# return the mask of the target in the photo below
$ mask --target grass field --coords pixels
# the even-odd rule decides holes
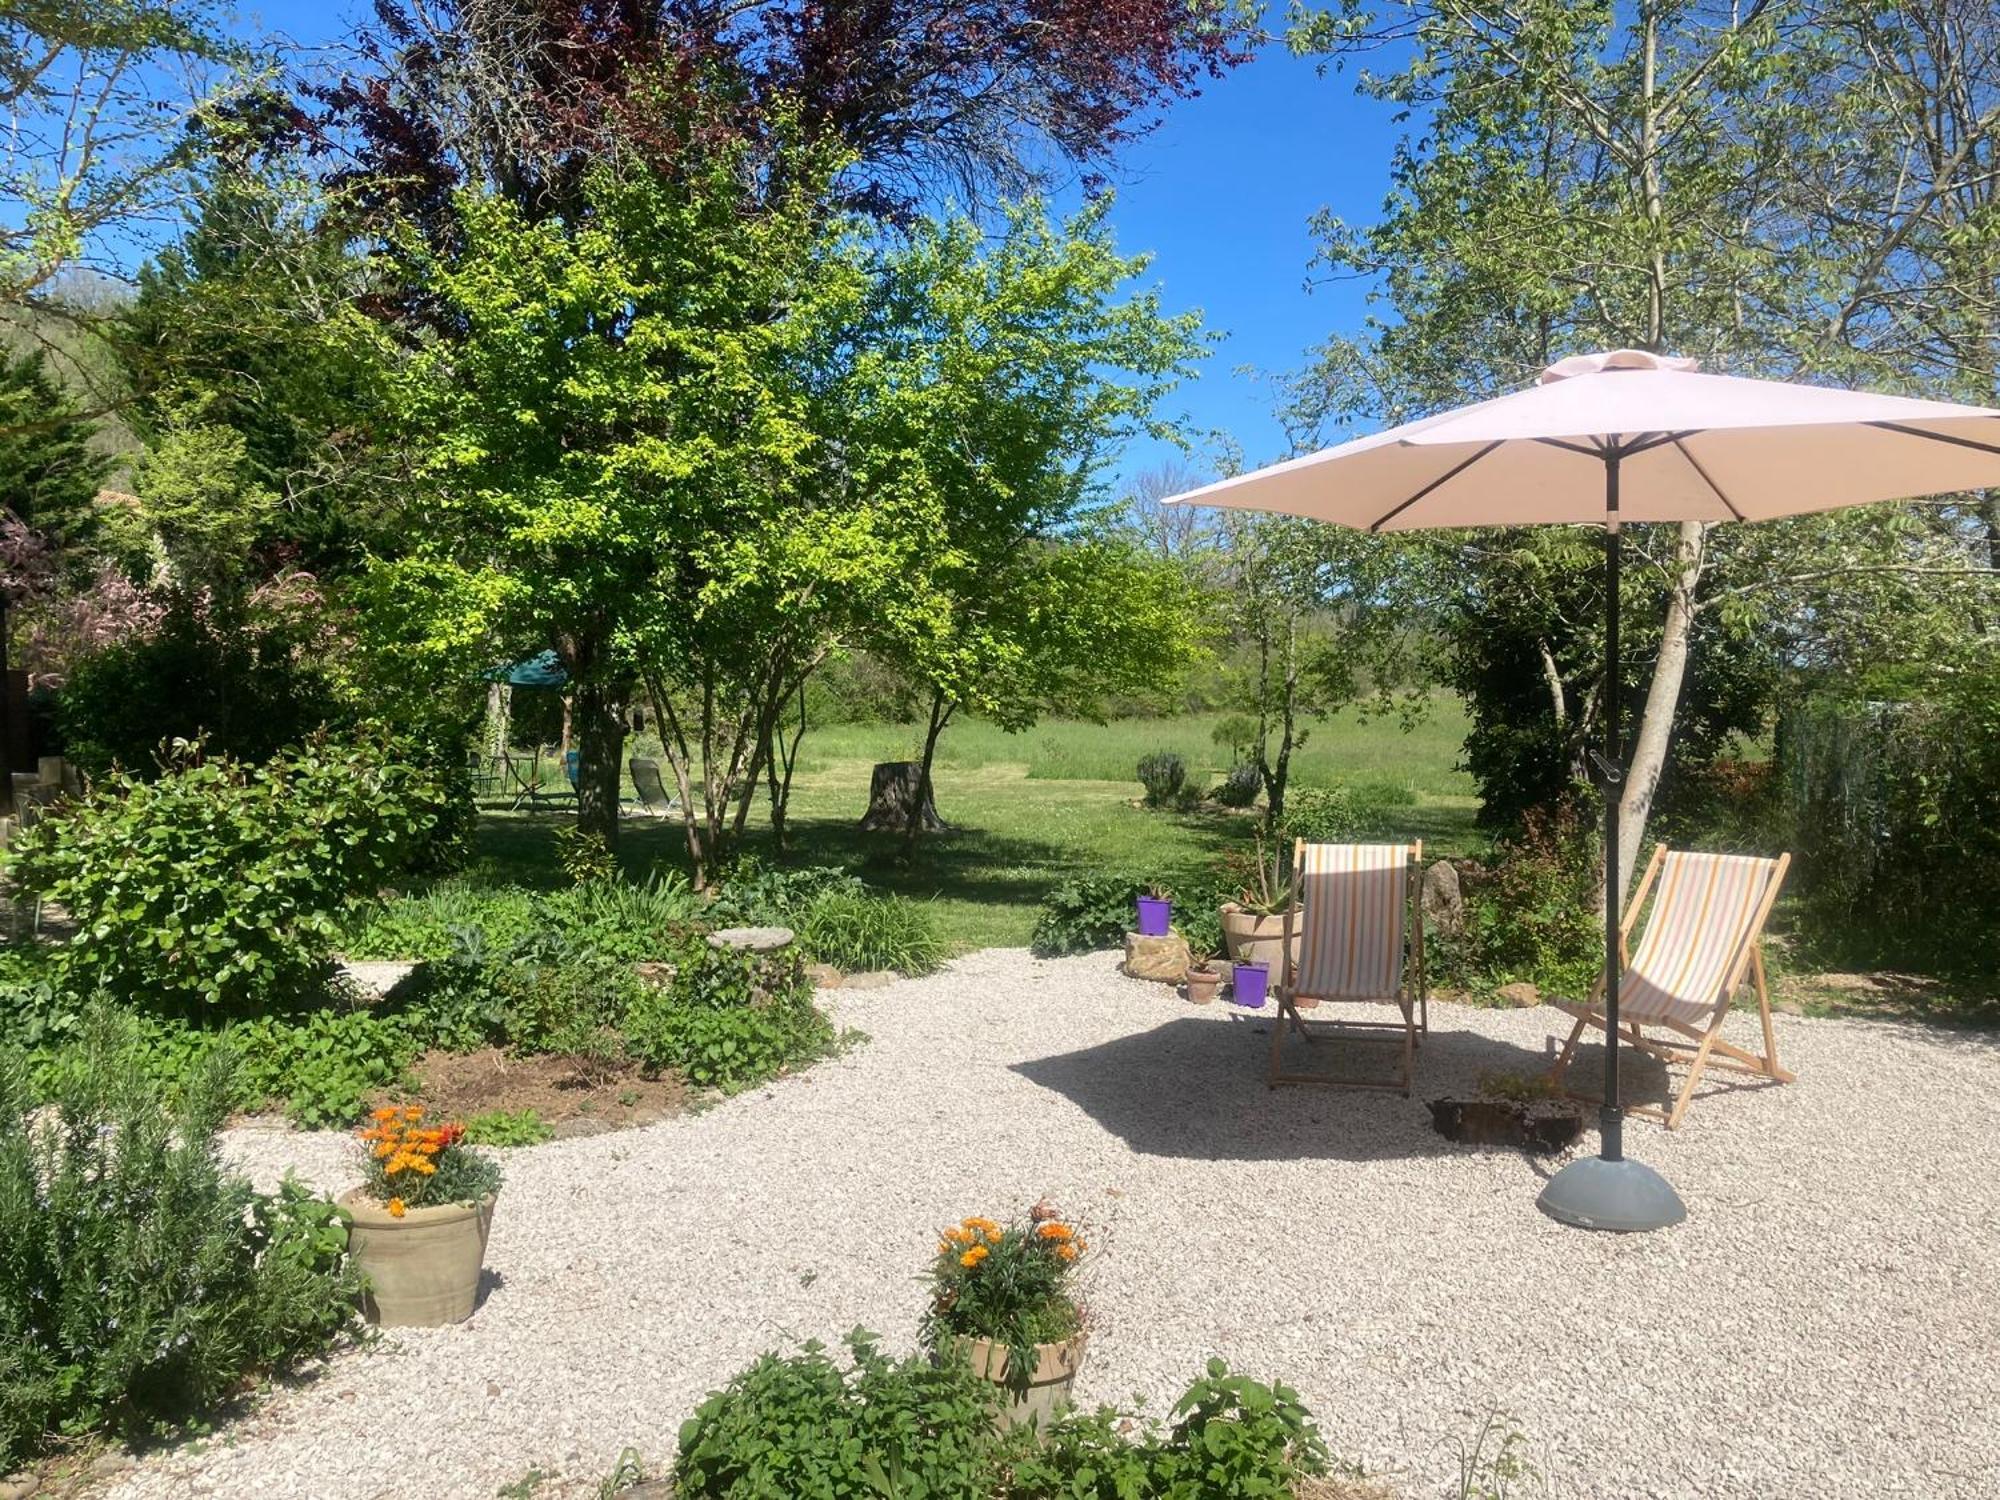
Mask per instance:
[[[1183,815],[1138,807],[1137,760],[1155,750],[1176,750],[1212,784],[1228,756],[1210,740],[1217,715],[1098,724],[1058,720],[1014,736],[977,721],[952,726],[943,737],[934,778],[937,804],[952,831],[923,839],[907,864],[899,837],[859,833],[873,764],[912,753],[909,726],[844,724],[810,734],[793,789],[791,828],[792,862],[856,864],[873,885],[934,903],[943,930],[957,949],[1026,943],[1042,895],[1066,877],[1129,872],[1169,882],[1202,879],[1226,851],[1247,847],[1257,816],[1210,807]],[[1406,787],[1416,802],[1383,810],[1380,834],[1420,838],[1441,854],[1464,850],[1473,840],[1474,799],[1469,778],[1454,768],[1465,722],[1456,702],[1443,699],[1417,729],[1344,715],[1313,727],[1294,763],[1295,786],[1341,781]],[[566,813],[490,813],[481,818],[477,868],[491,878],[542,884],[559,880],[552,840]],[[680,824],[628,818],[622,830],[624,864],[633,875],[686,864]],[[747,839],[750,852],[768,859],[773,851],[761,798]]]

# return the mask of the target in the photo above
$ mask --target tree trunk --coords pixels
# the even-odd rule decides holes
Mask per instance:
[[[930,795],[922,764],[916,761],[879,763],[873,767],[869,807],[858,827],[865,831],[926,832],[942,831],[947,827],[937,813]]]
[[[1680,524],[1660,646],[1620,801],[1619,818],[1620,850],[1619,891],[1628,891],[1671,740],[1673,724],[1688,665],[1695,599],[1703,569],[1707,524],[1691,521]]]
[[[796,693],[798,715],[796,732],[788,737],[781,721],[772,728],[770,749],[765,761],[769,798],[770,818],[775,845],[781,853],[786,847],[789,797],[798,753],[808,728],[806,682],[801,678]]]
[[[618,841],[620,771],[625,725],[615,693],[598,683],[580,683],[575,687],[573,716],[578,745],[578,775],[576,784],[579,828],[602,839],[608,849],[616,850]]]
[[[679,808],[689,855],[693,887],[697,892],[706,891],[708,884],[708,847],[702,836],[691,766],[690,744],[685,729],[661,680],[656,675],[646,674],[645,679],[646,690],[653,703],[654,717],[668,764],[675,778]]]

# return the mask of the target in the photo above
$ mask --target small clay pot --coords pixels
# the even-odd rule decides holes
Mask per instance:
[[[1222,977],[1218,971],[1205,967],[1188,969],[1185,979],[1188,1000],[1193,1004],[1204,1005],[1215,1001]]]

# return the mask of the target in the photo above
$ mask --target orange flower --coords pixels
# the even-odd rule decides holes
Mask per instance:
[[[402,1114],[403,1119],[410,1122],[414,1122],[423,1118],[423,1111],[420,1107],[408,1106],[403,1109]]]
[[[1050,1221],[1041,1223],[1036,1230],[1037,1237],[1045,1241],[1068,1241],[1074,1238],[1074,1231],[1068,1226],[1059,1222]]]
[[[990,1254],[985,1245],[976,1245],[962,1254],[959,1259],[959,1263],[963,1268],[970,1269],[974,1268]]]
[[[386,1206],[388,1213],[394,1218],[402,1218],[406,1212],[406,1207],[402,1198],[393,1196],[388,1202]]]
[[[384,1106],[373,1111],[371,1117],[380,1123],[395,1119],[398,1112],[394,1107]]]
[[[1079,1253],[1077,1245],[1070,1243],[1064,1243],[1057,1246],[1056,1253],[1060,1259],[1067,1263],[1075,1261]]]

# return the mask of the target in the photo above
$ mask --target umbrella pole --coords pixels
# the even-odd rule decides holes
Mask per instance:
[[[1604,803],[1605,925],[1604,991],[1606,1020],[1606,1048],[1603,1100],[1600,1116],[1601,1156],[1605,1161],[1622,1161],[1622,1114],[1619,1067],[1619,993],[1622,974],[1620,859],[1620,807],[1624,772],[1621,729],[1622,689],[1619,631],[1622,558],[1622,538],[1619,511],[1619,456],[1614,452],[1606,457],[1605,581],[1607,594],[1605,644],[1605,746],[1601,770]]]
[[[1600,1119],[1601,1153],[1572,1161],[1549,1179],[1538,1200],[1540,1208],[1558,1221],[1578,1227],[1627,1232],[1654,1230],[1684,1221],[1687,1210],[1673,1188],[1655,1170],[1623,1156],[1619,1066],[1619,993],[1622,966],[1619,861],[1619,806],[1624,774],[1621,760],[1619,611],[1622,553],[1619,510],[1619,467],[1622,453],[1609,443],[1603,452],[1606,469],[1605,569],[1607,593],[1605,680],[1605,743],[1599,766],[1605,801],[1605,953],[1603,1002],[1606,1039],[1604,1095]]]

